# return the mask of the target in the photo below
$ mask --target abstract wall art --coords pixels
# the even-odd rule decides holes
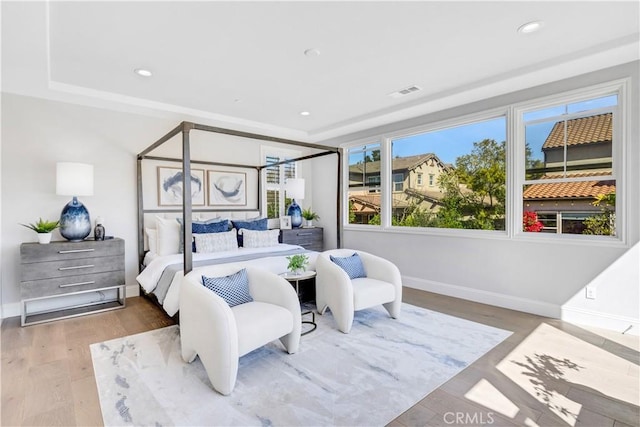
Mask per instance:
[[[157,169],[158,175],[158,206],[171,206],[182,205],[183,193],[183,173],[181,168],[163,167],[159,166]],[[191,193],[193,206],[203,206],[205,202],[204,175],[204,170],[196,169],[191,169]]]
[[[222,171],[218,171],[208,170],[208,204],[211,206],[243,206],[247,204],[246,189],[246,173]]]

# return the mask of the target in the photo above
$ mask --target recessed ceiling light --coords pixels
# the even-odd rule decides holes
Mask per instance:
[[[311,48],[304,51],[304,54],[309,57],[315,57],[320,55],[320,51],[318,49],[314,48]]]
[[[150,70],[141,68],[137,68],[139,69],[135,69],[134,72],[139,75],[145,77],[150,77],[152,76],[152,72]]]
[[[308,111],[304,111],[300,112],[300,115],[305,116],[309,116],[310,114],[310,112]]]
[[[520,26],[517,31],[520,33],[526,34],[535,32],[539,30],[543,27],[543,22],[541,21],[531,21]]]

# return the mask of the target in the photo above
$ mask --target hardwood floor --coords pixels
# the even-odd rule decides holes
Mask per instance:
[[[466,426],[481,425],[504,426],[577,426],[612,427],[639,426],[638,382],[639,346],[637,337],[586,329],[556,320],[405,288],[404,301],[415,305],[511,331],[512,335],[462,372],[444,384],[388,425],[393,426]],[[4,319],[1,330],[1,388],[0,425],[5,426],[91,426],[103,425],[88,344],[164,327],[174,323],[159,308],[144,298],[129,298],[125,309],[21,328],[18,318]]]

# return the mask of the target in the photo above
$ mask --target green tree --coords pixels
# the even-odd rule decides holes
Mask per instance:
[[[611,193],[607,194],[599,194],[591,204],[601,208],[601,213],[585,219],[583,222],[586,228],[583,230],[583,234],[596,235],[615,235],[615,211],[616,193]]]
[[[506,184],[506,169],[505,142],[498,143],[490,138],[474,143],[471,153],[456,158],[455,168],[440,175],[438,183],[444,194],[441,207],[435,215],[435,226],[444,228],[493,229],[504,229],[503,221],[505,210]]]
[[[532,151],[528,142],[525,142],[525,169],[526,179],[538,179],[544,175],[544,162],[539,159],[533,159],[533,155]]]
[[[365,157],[364,161],[367,162],[381,161],[380,160],[380,150],[376,150],[371,152],[371,155],[367,154]]]

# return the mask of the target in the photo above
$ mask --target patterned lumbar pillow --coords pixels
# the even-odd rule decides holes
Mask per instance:
[[[237,230],[243,229],[252,230],[268,230],[268,218],[261,218],[263,219],[258,219],[242,221],[238,220],[232,220],[232,226]],[[243,237],[242,233],[238,233],[238,246],[244,246]]]
[[[353,255],[346,257],[335,257],[330,254],[330,260],[343,269],[348,275],[350,279],[354,279],[358,278],[367,277],[364,267],[360,258],[358,254],[354,253]]]
[[[217,217],[202,221],[193,219],[192,224],[192,233],[195,234],[216,233],[229,231],[229,220]],[[184,242],[184,227],[183,218],[175,218],[180,225],[180,237],[179,252],[183,254]],[[192,242],[192,251],[195,252],[195,242]]]
[[[236,250],[238,249],[236,230],[232,229],[231,231],[225,232],[214,233],[194,234],[195,247],[197,253],[209,253]]]
[[[279,244],[278,240],[280,232],[280,229],[266,230],[253,230],[241,229],[240,231],[243,236],[243,247],[248,248],[258,248],[263,247],[276,246]]]
[[[230,307],[254,301],[250,294],[247,274],[245,269],[240,269],[242,270],[228,276],[220,277],[210,277],[202,276],[203,285],[214,292],[226,301]]]

